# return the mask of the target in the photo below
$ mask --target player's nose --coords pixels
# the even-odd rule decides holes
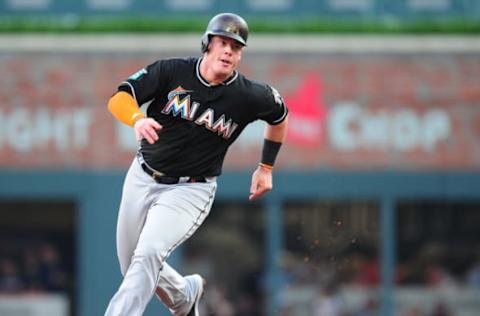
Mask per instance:
[[[224,46],[224,52],[230,55],[232,54],[233,50],[233,48],[231,44],[228,44]]]

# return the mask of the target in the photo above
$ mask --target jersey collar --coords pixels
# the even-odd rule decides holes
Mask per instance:
[[[196,75],[200,82],[204,85],[208,87],[212,87],[214,85],[212,85],[205,80],[201,75],[200,70],[200,64],[203,58],[204,57],[199,57],[196,64]],[[220,85],[228,85],[232,83],[238,77],[238,73],[235,69],[234,72],[232,76],[227,80],[221,83]]]

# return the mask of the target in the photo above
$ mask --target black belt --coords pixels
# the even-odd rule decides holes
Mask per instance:
[[[180,181],[181,177],[176,177],[164,175],[157,171],[151,168],[144,163],[141,163],[141,166],[144,171],[154,179],[157,183],[164,184],[178,184]],[[206,178],[202,176],[195,176],[191,177],[188,177],[187,181],[184,182],[191,183],[203,183],[207,182]]]

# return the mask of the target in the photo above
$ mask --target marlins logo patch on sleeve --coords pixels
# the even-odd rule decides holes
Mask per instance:
[[[282,98],[279,92],[274,88],[270,86],[270,88],[274,97],[275,102],[280,105],[284,105],[282,104],[284,103]]]

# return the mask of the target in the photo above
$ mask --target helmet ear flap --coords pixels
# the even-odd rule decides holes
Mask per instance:
[[[207,33],[206,33],[202,36],[201,41],[201,49],[202,53],[205,53],[208,49],[208,47],[210,39],[210,35]]]

